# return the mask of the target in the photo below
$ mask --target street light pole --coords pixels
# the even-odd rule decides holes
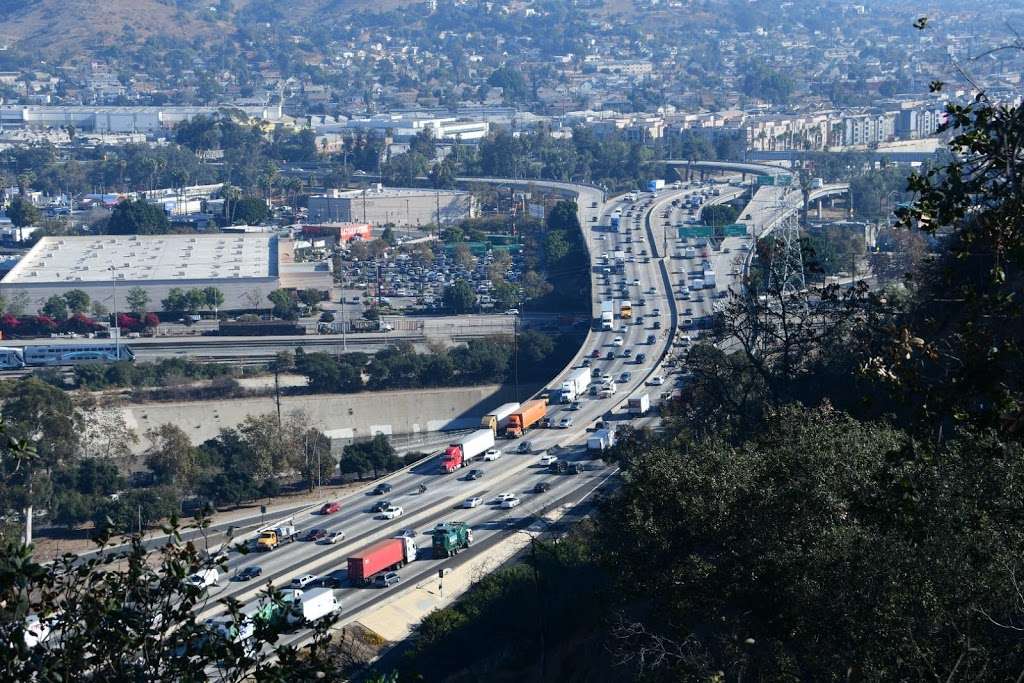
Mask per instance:
[[[115,266],[111,265],[108,269],[112,274],[113,308],[113,324],[115,336],[115,356],[118,361],[121,361],[120,350],[120,331],[118,321],[118,315],[116,293],[117,270]]]

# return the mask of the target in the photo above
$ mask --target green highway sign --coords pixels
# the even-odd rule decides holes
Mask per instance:
[[[693,226],[678,228],[678,238],[705,238],[713,236],[713,230],[712,226],[698,225]]]
[[[748,229],[745,224],[732,224],[723,226],[721,234],[726,237],[730,237],[743,236],[747,235]]]

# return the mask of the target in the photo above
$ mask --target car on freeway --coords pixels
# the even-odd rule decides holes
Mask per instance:
[[[660,309],[655,308],[649,315],[656,317],[660,317]]]
[[[515,496],[511,498],[505,499],[500,504],[501,509],[511,509],[518,506],[522,502],[519,498]]]
[[[559,420],[558,425],[558,429],[567,429],[572,427],[574,423],[574,419],[570,416],[565,416]]]
[[[612,351],[608,351],[605,357],[606,360],[614,360],[616,354]]]
[[[310,574],[306,574],[293,578],[289,585],[290,588],[295,589],[303,589],[318,579],[315,575]]]
[[[466,509],[470,509],[478,507],[483,503],[482,497],[472,497],[467,499],[462,503],[461,507]]]
[[[624,345],[624,341],[622,337],[615,337],[612,342],[612,345],[617,347],[621,347]]]
[[[506,315],[519,315],[519,311],[518,309],[510,308],[512,309],[508,309],[503,313]]]
[[[543,493],[549,491],[552,485],[548,482],[539,482],[533,487],[533,492],[537,494]]]
[[[538,459],[538,464],[542,466],[548,466],[553,462],[557,461],[557,457],[549,454],[545,454]]]
[[[647,291],[648,294],[652,295],[656,294],[657,291],[655,287],[650,287]]]
[[[374,504],[371,508],[371,512],[377,513],[381,512],[386,509],[392,505],[390,501],[380,500]]]
[[[335,569],[319,579],[316,583],[319,587],[330,588],[342,588],[348,583],[347,569]]]
[[[532,442],[528,441],[522,441],[517,448],[519,453],[528,453],[532,451]]]
[[[323,545],[333,545],[345,539],[345,531],[335,531],[328,533],[317,541],[318,544]]]
[[[340,503],[337,501],[331,501],[321,506],[319,513],[322,515],[328,515],[336,513],[340,511],[341,507]]]
[[[233,580],[235,581],[242,582],[248,581],[261,576],[263,572],[262,567],[256,565],[252,565],[242,569],[242,570],[236,573]]]
[[[315,528],[308,531],[302,540],[308,542],[315,542],[327,536],[328,532],[324,529]]]
[[[641,364],[646,361],[646,354],[644,353],[638,353],[635,359],[636,364]]]
[[[381,512],[381,518],[388,520],[394,519],[404,514],[404,509],[400,506],[392,506],[385,509]]]
[[[591,366],[591,359],[587,358],[585,358],[581,363],[581,367],[582,367],[586,368]]]
[[[601,353],[599,349],[594,349],[591,353],[591,357],[596,359],[600,357]]]
[[[600,376],[601,382],[606,383],[612,381],[613,378],[610,372],[604,371]]]
[[[505,493],[499,494],[496,498],[497,502],[502,502],[513,499],[517,497],[514,493]]]
[[[379,574],[374,578],[374,586],[381,588],[387,588],[400,582],[401,578],[399,574],[392,571]]]
[[[636,305],[639,306],[646,306],[647,302],[645,298],[640,298]]]
[[[576,411],[581,409],[583,404],[579,401],[574,401],[569,405],[569,410],[571,410]]]
[[[647,382],[648,385],[653,386],[660,386],[664,384],[664,378],[656,375],[650,378]]]
[[[626,383],[630,381],[632,375],[631,372],[626,371],[626,372],[621,373],[619,380],[620,383]]]
[[[489,449],[484,453],[483,460],[486,461],[494,461],[502,457],[502,451],[499,449]]]
[[[653,324],[653,329],[660,329],[661,327],[661,322],[659,321],[655,321]]]
[[[647,339],[646,340],[647,344],[651,345],[655,344],[657,340],[656,336],[652,334],[653,335],[648,335]]]
[[[383,483],[378,484],[372,492],[375,495],[382,495],[391,492],[393,488],[391,484]]]
[[[484,475],[484,471],[480,469],[471,469],[467,474],[465,478],[468,481],[472,481],[476,480],[480,478]]]
[[[624,358],[628,358],[632,356],[632,349],[628,348],[626,348],[622,351],[621,356]]]

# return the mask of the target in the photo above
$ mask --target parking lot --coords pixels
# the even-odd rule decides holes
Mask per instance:
[[[381,303],[395,311],[430,313],[440,311],[444,289],[461,278],[471,285],[477,297],[482,312],[502,312],[515,304],[496,297],[492,277],[498,275],[514,286],[522,279],[522,255],[501,250],[479,249],[475,255],[434,241],[419,243],[415,249],[390,249],[386,254],[367,260],[357,260],[344,253],[336,276],[349,313],[356,316],[379,295]],[[380,282],[379,294],[376,286]]]

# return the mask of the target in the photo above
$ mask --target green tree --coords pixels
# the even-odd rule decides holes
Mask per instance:
[[[58,295],[53,295],[45,302],[41,310],[42,313],[59,321],[67,320],[68,316],[68,306],[64,298]]]
[[[14,227],[18,228],[31,226],[39,224],[42,219],[41,211],[26,198],[20,195],[16,195],[11,201],[6,211],[7,215]]]
[[[72,313],[79,314],[83,314],[89,311],[91,298],[88,293],[80,289],[74,289],[64,293],[63,298],[67,307]]]
[[[183,493],[190,493],[198,474],[197,453],[188,436],[180,427],[174,424],[167,423],[147,431],[146,438],[151,444],[145,455],[145,462],[159,484],[173,486]]]
[[[166,215],[161,207],[150,203],[143,199],[126,199],[115,206],[110,217],[107,228],[109,233],[126,235],[135,234],[163,234],[169,232],[170,226]]]
[[[177,287],[173,287],[168,292],[168,296],[161,301],[161,306],[163,311],[172,312],[184,312],[190,310],[190,301],[187,293],[184,289]]]
[[[702,207],[700,216],[703,223],[710,226],[722,226],[735,223],[740,211],[731,205],[727,204],[713,204]]]
[[[232,215],[228,217],[232,224],[237,225],[261,225],[266,223],[270,217],[270,211],[265,200],[260,198],[251,197],[247,198],[242,198],[232,202],[231,207]],[[227,210],[227,203],[224,208]]]
[[[445,287],[442,296],[442,303],[444,307],[449,313],[460,314],[471,312],[476,309],[476,296],[468,282],[462,279],[458,279],[451,285]]]
[[[554,205],[548,215],[546,221],[547,226],[549,230],[558,230],[570,232],[579,232],[580,228],[580,224],[578,219],[577,206],[575,202],[565,200],[561,200]]]
[[[225,299],[223,293],[217,288],[209,285],[201,290],[203,297],[203,306],[210,311],[215,311],[223,306]]]
[[[292,295],[288,290],[278,289],[271,292],[267,297],[273,305],[273,315],[284,320],[293,320],[298,318],[298,308]]]
[[[144,287],[134,286],[129,288],[126,297],[126,302],[130,311],[136,314],[141,314],[146,312],[151,299],[150,295]],[[167,306],[165,299],[164,310],[177,310]]]

